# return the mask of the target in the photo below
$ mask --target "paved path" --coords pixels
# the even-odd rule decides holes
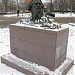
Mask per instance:
[[[56,22],[63,23],[63,24],[66,23],[75,23],[75,17],[56,17],[54,18]]]
[[[0,25],[9,25],[13,23],[15,23],[21,19],[22,19],[31,15],[30,13],[23,13],[25,14],[20,14],[18,18],[17,15],[18,14],[12,14],[4,15],[0,15]],[[55,14],[56,17],[54,18],[56,22],[63,23],[75,23],[75,15],[74,13],[71,17],[68,13],[68,15],[66,14],[61,15],[63,14]],[[66,15],[67,15],[67,16],[66,17]]]
[[[0,16],[0,25],[9,25],[17,22],[22,19],[24,18],[22,17],[16,17],[18,16],[12,17],[8,17]]]
[[[18,17],[17,14],[12,14],[0,15],[0,25],[8,25],[13,24],[21,20],[22,19],[31,15],[30,13],[26,13],[22,14],[18,14],[20,15]]]

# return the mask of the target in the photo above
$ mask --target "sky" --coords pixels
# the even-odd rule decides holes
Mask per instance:
[[[51,1],[49,0],[41,0],[43,3]]]

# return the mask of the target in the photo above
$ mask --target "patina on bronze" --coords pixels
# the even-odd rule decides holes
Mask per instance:
[[[41,0],[32,0],[29,5],[28,8],[28,10],[32,13],[32,17],[31,21],[35,21],[38,20],[36,21],[40,20],[43,15],[43,4]]]

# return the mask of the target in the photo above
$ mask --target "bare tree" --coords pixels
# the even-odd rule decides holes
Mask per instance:
[[[26,11],[26,7],[25,2],[26,1],[22,0],[20,2],[21,7],[20,7],[23,13],[24,12]]]
[[[50,0],[50,6],[49,5],[50,9],[50,10],[54,10],[62,12],[67,11],[65,12],[70,11],[74,11],[75,13],[75,0],[56,0]],[[52,5],[51,4],[53,4],[54,7],[52,9]],[[54,5],[53,2],[53,1],[54,1]]]
[[[2,2],[4,6],[5,11],[6,13],[9,12],[15,12],[17,7],[17,4],[16,0],[2,0]]]
[[[3,3],[5,8],[5,12],[9,11],[8,10],[8,3],[12,0],[2,0]]]
[[[73,4],[74,12],[75,14],[75,0],[73,0]]]
[[[50,10],[52,13],[53,9],[53,4],[52,0],[51,1],[50,6]]]
[[[16,10],[16,4],[15,0],[10,0],[8,4],[9,5],[8,10],[8,11],[13,12],[17,11]]]
[[[5,12],[9,11],[8,10],[7,5],[8,7],[8,1],[10,0],[2,0],[3,3],[5,7]]]
[[[53,0],[50,0],[49,4],[48,2],[48,9],[51,13],[53,10]]]
[[[75,0],[71,0],[72,12],[73,10],[75,14]]]

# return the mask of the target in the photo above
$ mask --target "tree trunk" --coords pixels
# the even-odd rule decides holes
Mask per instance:
[[[7,5],[6,3],[5,5],[5,12],[7,13],[8,10]]]

